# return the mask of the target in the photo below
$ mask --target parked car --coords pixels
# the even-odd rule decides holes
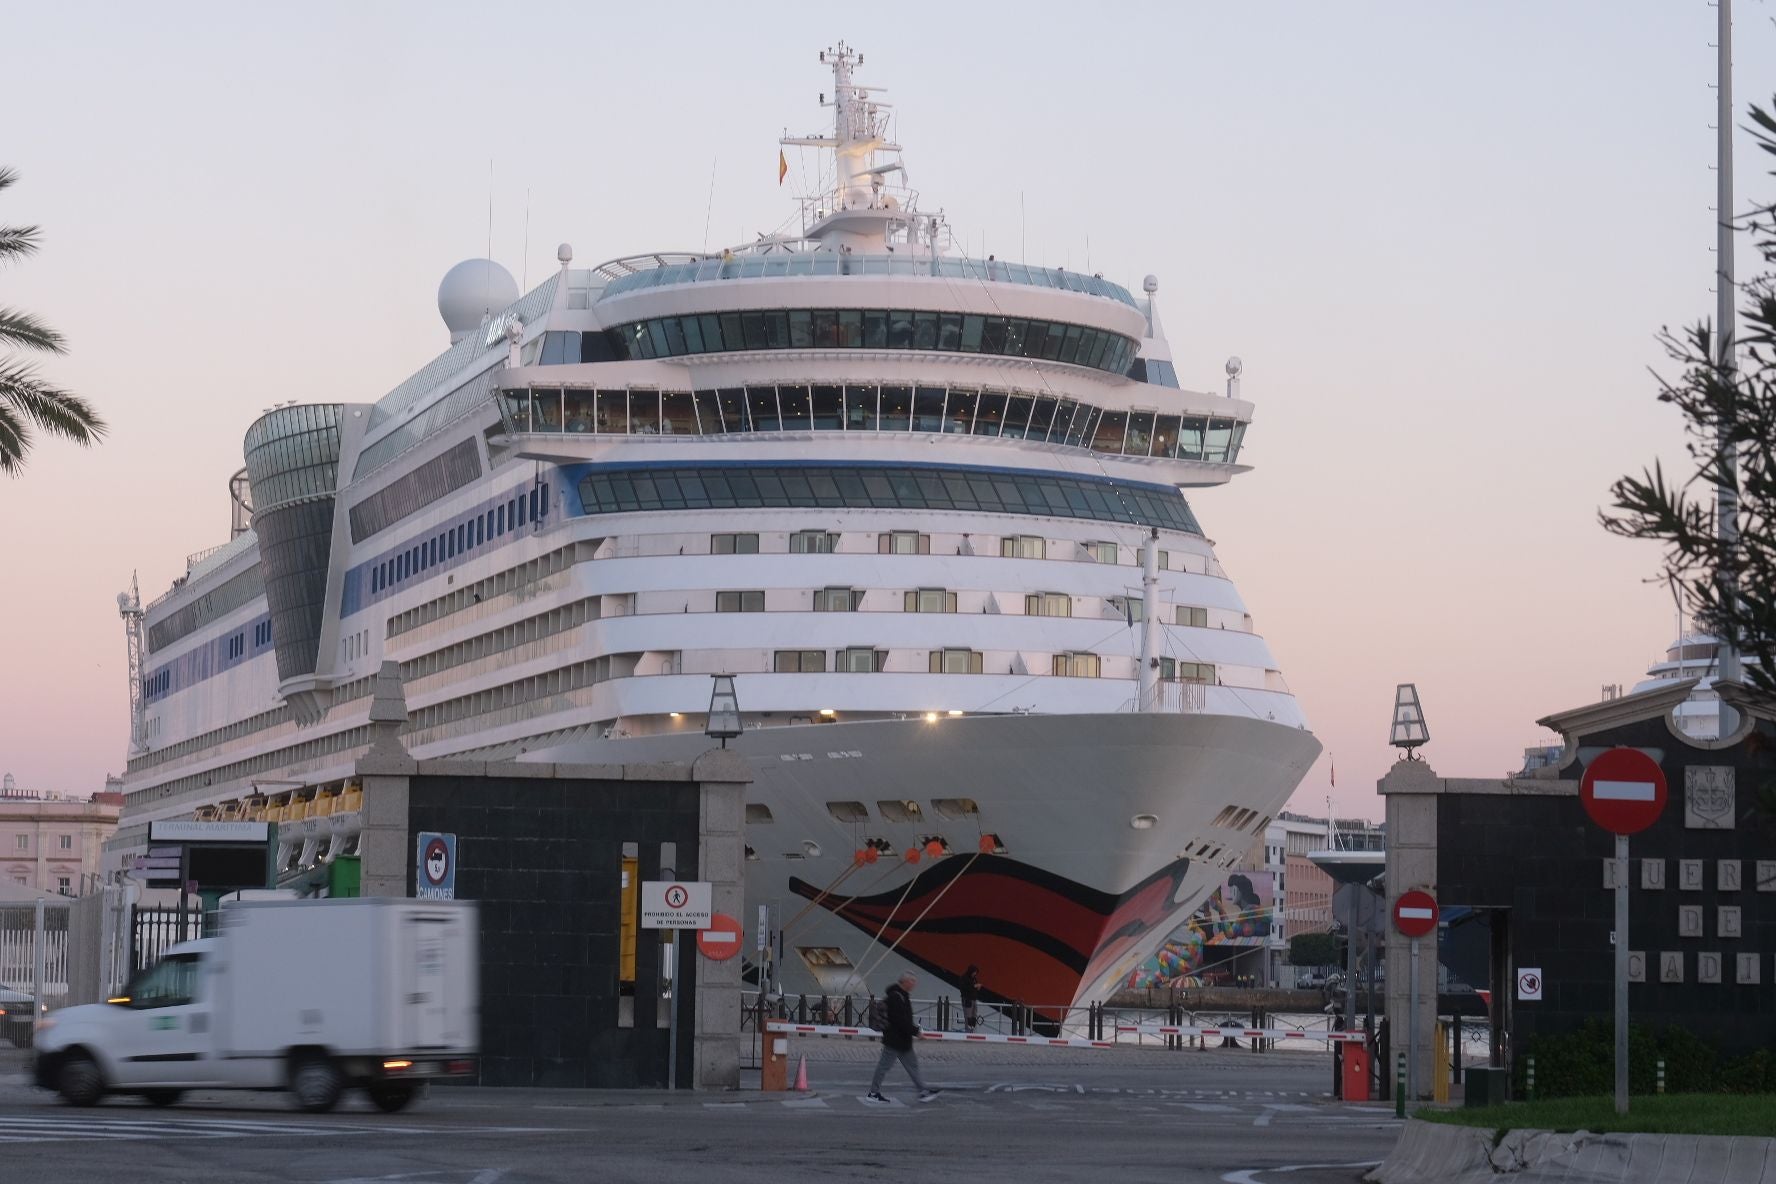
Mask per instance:
[[[33,997],[28,993],[0,983],[0,1033],[14,1048],[26,1048],[31,1046],[36,1014]]]

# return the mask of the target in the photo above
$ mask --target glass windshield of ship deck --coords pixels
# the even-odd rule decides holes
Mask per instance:
[[[912,432],[1001,437],[1089,449],[1107,454],[1164,458],[1219,464],[1236,464],[1247,424],[1229,417],[1106,409],[1050,394],[960,387],[859,383],[759,385],[698,391],[660,391],[652,388],[590,389],[538,387],[501,391],[500,400],[504,429],[511,434],[607,434],[652,436],[727,435],[791,431]]]

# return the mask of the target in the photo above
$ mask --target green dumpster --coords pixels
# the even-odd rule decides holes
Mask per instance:
[[[1473,1066],[1465,1069],[1464,1086],[1464,1106],[1469,1107],[1483,1107],[1503,1104],[1509,1100],[1509,1073],[1508,1069],[1483,1066]]]

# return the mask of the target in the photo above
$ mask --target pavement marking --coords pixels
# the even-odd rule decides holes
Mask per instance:
[[[740,1102],[707,1102],[702,1103],[703,1109],[724,1110],[744,1109],[748,1103]]]
[[[821,1097],[810,1097],[808,1098],[781,1100],[779,1105],[786,1108],[829,1109],[829,1103]]]
[[[1384,1161],[1360,1161],[1362,1162],[1303,1164],[1238,1170],[1224,1174],[1220,1179],[1226,1184],[1265,1184],[1258,1177],[1262,1174],[1293,1172],[1308,1170],[1326,1170],[1375,1167]]]
[[[1198,1112],[1207,1113],[1234,1113],[1238,1111],[1236,1107],[1220,1103],[1185,1102],[1180,1104],[1185,1108]]]
[[[1268,1110],[1259,1114],[1253,1123],[1253,1127],[1266,1127],[1270,1124],[1273,1114]]]
[[[434,1126],[402,1126],[381,1124],[290,1122],[225,1119],[140,1118],[50,1114],[40,1115],[0,1115],[0,1143],[121,1140],[220,1139],[275,1136],[304,1137],[350,1135],[436,1135],[454,1129]],[[539,1127],[496,1126],[475,1128],[478,1134],[550,1133],[554,1128]]]

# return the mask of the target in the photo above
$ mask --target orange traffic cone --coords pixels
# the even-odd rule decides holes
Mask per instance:
[[[794,1085],[794,1090],[798,1092],[808,1092],[810,1088],[808,1079],[806,1058],[803,1054],[799,1063]]]

